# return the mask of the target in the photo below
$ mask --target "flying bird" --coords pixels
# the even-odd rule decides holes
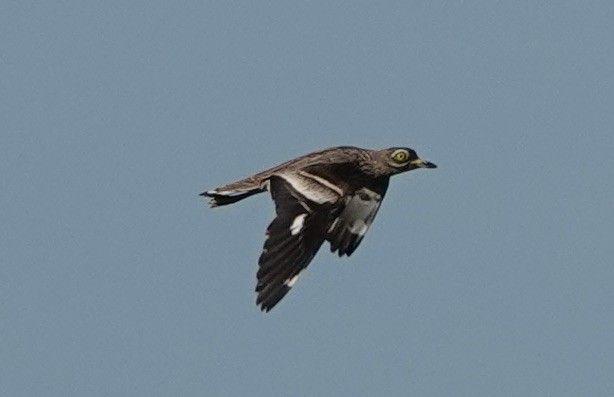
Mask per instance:
[[[216,207],[231,204],[248,197],[269,190],[275,205],[277,215],[267,228],[264,246],[258,262],[256,291],[257,295],[256,303],[264,311],[268,312],[284,297],[295,284],[303,270],[307,267],[323,243],[329,241],[331,252],[337,252],[340,257],[344,255],[350,256],[359,245],[376,215],[386,192],[391,176],[418,168],[437,168],[435,164],[419,158],[413,149],[397,147],[380,150],[370,150],[347,146],[342,146],[311,153],[289,161],[249,177],[200,194],[209,198],[210,207]]]

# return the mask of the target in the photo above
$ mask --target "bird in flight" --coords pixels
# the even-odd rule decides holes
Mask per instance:
[[[295,284],[301,273],[309,264],[323,243],[328,240],[332,252],[337,252],[340,257],[344,255],[350,256],[359,245],[377,213],[387,189],[390,176],[418,168],[437,168],[435,164],[419,158],[414,150],[400,146],[381,150],[370,150],[347,146],[341,146],[310,153],[238,181],[204,192],[201,196],[209,197],[210,207],[216,207],[231,204],[248,197],[269,190],[275,205],[277,215],[267,228],[264,246],[258,262],[256,291],[257,295],[256,303],[264,311],[268,312],[284,297]]]

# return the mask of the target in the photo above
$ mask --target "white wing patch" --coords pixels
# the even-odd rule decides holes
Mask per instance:
[[[342,197],[344,193],[342,189],[330,182],[323,178],[305,171],[299,171],[299,175],[306,177],[315,181],[333,191],[338,195]]]
[[[297,216],[294,220],[290,227],[290,231],[293,236],[298,234],[302,230],[304,223],[305,217],[308,215],[304,213]]]
[[[288,288],[292,288],[297,281],[304,270],[304,269],[299,272],[299,273],[292,277],[284,281],[284,286],[285,284]]]
[[[320,183],[316,180],[294,173],[289,173],[287,174],[278,174],[278,176],[282,178],[291,185],[294,190],[295,190],[308,200],[320,204],[337,202],[340,196],[334,189]]]
[[[363,188],[348,198],[344,209],[340,215],[333,221],[331,226],[328,231],[329,235],[327,239],[331,242],[331,251],[338,251],[339,256],[346,255],[351,255],[358,246],[366,233],[373,220],[382,201],[383,196],[367,188]]]
[[[363,219],[357,219],[349,225],[349,231],[354,234],[356,234],[361,237],[365,235],[368,229],[368,226]]]

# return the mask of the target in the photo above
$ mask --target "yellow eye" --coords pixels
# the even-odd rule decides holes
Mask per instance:
[[[394,152],[393,151],[392,158],[393,160],[398,163],[403,163],[407,161],[409,157],[409,156],[408,152],[404,150],[399,150]]]

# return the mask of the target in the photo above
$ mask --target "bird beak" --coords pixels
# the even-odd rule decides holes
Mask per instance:
[[[418,168],[438,168],[436,167],[438,166],[433,163],[426,161],[422,159],[418,159],[411,161],[410,164]]]

